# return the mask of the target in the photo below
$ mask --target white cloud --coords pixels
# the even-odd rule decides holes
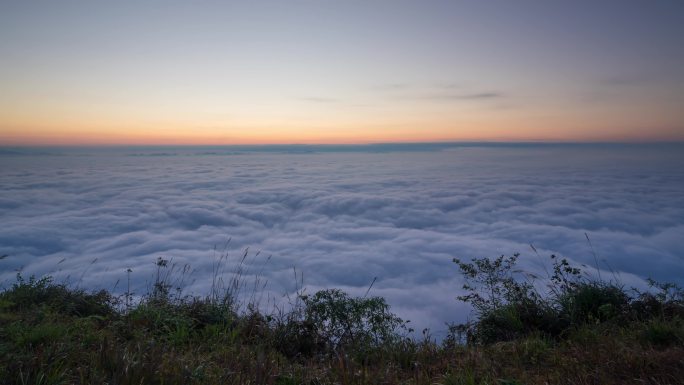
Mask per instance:
[[[521,268],[541,272],[540,261],[528,245],[535,244],[543,258],[554,252],[594,269],[594,257],[583,233],[588,232],[605,274],[612,267],[626,284],[640,285],[639,276],[681,282],[684,269],[679,243],[684,237],[684,168],[671,163],[672,158],[684,160],[680,147],[502,147],[459,148],[449,151],[373,152],[366,151],[293,154],[269,152],[222,156],[194,156],[208,150],[178,149],[175,156],[144,156],[145,150],[136,149],[137,157],[111,151],[102,155],[78,153],[64,156],[0,156],[0,218],[0,254],[10,254],[0,264],[0,283],[11,284],[16,270],[22,268],[25,274],[51,274],[86,287],[109,288],[126,279],[125,269],[132,267],[135,293],[143,293],[152,278],[156,257],[172,258],[178,267],[189,263],[193,270],[187,281],[187,292],[208,294],[215,252],[231,237],[229,251],[234,261],[247,246],[262,253],[258,259],[248,259],[248,276],[259,273],[267,256],[273,257],[262,269],[274,296],[294,291],[293,265],[302,272],[308,289],[339,287],[361,296],[375,276],[372,294],[385,296],[399,314],[411,319],[417,329],[427,326],[444,331],[444,322],[465,320],[468,308],[454,300],[462,284],[451,259],[522,253]]]

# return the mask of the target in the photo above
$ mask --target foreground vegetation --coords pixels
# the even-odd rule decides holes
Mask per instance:
[[[684,294],[676,285],[651,282],[652,290],[641,292],[624,288],[616,282],[589,277],[563,259],[552,257],[552,269],[544,280],[515,270],[516,256],[454,262],[466,279],[465,294],[458,299],[471,303],[477,320],[466,324],[449,326],[450,335],[437,343],[426,329],[419,338],[410,337],[408,323],[391,313],[384,299],[376,297],[353,298],[338,290],[324,290],[308,296],[300,292],[287,311],[263,312],[253,305],[238,306],[235,289],[239,275],[234,275],[225,289],[215,284],[207,298],[184,297],[173,293],[166,260],[157,260],[158,271],[152,291],[140,301],[133,301],[130,291],[118,297],[106,291],[89,292],[53,282],[49,277],[40,279],[17,277],[17,282],[0,294],[0,383],[5,384],[339,384],[662,384],[684,384]]]

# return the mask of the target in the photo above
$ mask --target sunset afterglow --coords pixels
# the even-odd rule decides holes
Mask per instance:
[[[295,1],[291,2],[153,1],[126,4],[73,1],[58,2],[5,2],[0,9],[0,85],[0,145],[212,144],[417,142],[432,141],[657,141],[684,140],[684,50],[681,6],[674,1],[647,7],[641,2],[619,2],[619,8],[606,5],[583,7],[538,2],[523,8],[521,2],[413,2],[405,1],[341,2]]]

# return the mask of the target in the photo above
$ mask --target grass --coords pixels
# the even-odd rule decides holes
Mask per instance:
[[[474,323],[451,326],[452,333],[444,341],[436,342],[426,329],[421,338],[407,338],[407,324],[391,312],[384,299],[377,297],[354,298],[334,288],[309,295],[300,290],[288,311],[265,312],[255,305],[255,292],[263,283],[244,283],[246,252],[238,266],[228,270],[223,254],[218,257],[211,292],[204,298],[182,296],[170,289],[178,283],[167,260],[159,260],[151,292],[133,304],[129,290],[119,297],[105,291],[89,292],[54,282],[49,278],[17,278],[16,284],[0,293],[0,384],[310,384],[502,384],[681,384],[684,377],[684,296],[676,285],[651,282],[654,290],[633,293],[616,283],[589,279],[565,261],[554,258],[554,270],[548,280],[549,292],[539,293],[534,283],[516,277],[516,256],[456,263],[466,279],[466,294],[461,299],[472,303],[478,318]],[[239,304],[237,292],[241,292],[251,299],[248,304]]]

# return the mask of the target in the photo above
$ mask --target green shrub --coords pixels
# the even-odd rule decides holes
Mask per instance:
[[[478,318],[476,322],[464,325],[460,328],[465,332],[468,342],[481,343],[488,343],[512,340],[531,333],[541,331],[550,335],[558,335],[567,325],[559,318],[556,310],[548,300],[540,295],[531,283],[516,278],[514,269],[519,255],[515,253],[512,257],[501,256],[494,259],[484,258],[474,258],[470,264],[457,259],[453,260],[458,266],[466,281],[463,287],[468,293],[457,297],[460,300],[471,304]]]
[[[503,255],[494,259],[484,258],[474,258],[469,264],[454,258],[453,262],[457,264],[466,282],[462,287],[467,291],[466,295],[458,296],[457,299],[471,304],[477,315],[484,316],[510,303],[531,303],[538,302],[540,297],[532,285],[527,282],[521,282],[515,279],[513,269],[520,254],[514,254],[513,256],[507,257]]]
[[[661,283],[649,278],[648,280],[650,291],[643,292],[637,291],[637,298],[632,301],[631,307],[634,317],[641,319],[649,319],[653,318],[668,319],[672,319],[677,318],[684,319],[684,289],[673,283]]]
[[[311,296],[302,297],[305,306],[303,327],[308,328],[313,328],[313,334],[332,350],[342,347],[377,347],[384,343],[396,340],[398,329],[404,326],[404,321],[389,311],[389,307],[383,298],[378,297],[364,298],[353,298],[338,289],[321,290]]]
[[[630,304],[630,298],[621,287],[609,283],[597,282],[582,282],[572,289],[561,294],[557,300],[561,308],[561,314],[569,319],[570,323],[574,325],[580,324],[585,322],[598,323],[613,319],[617,317],[626,315]]]
[[[17,273],[17,281],[10,289],[0,293],[0,301],[5,309],[10,310],[22,311],[38,306],[46,306],[55,311],[63,314],[81,316],[104,316],[114,313],[114,299],[108,292],[103,290],[93,293],[88,293],[83,290],[69,288],[63,284],[55,284],[50,276],[39,279],[32,276],[27,280]]]
[[[542,303],[534,302],[527,303],[509,303],[489,312],[482,316],[469,328],[467,336],[469,342],[490,343],[513,340],[537,333],[555,337],[560,335],[567,327],[567,322],[558,316],[556,311]]]
[[[510,257],[502,256],[493,259],[485,258],[475,258],[469,263],[454,259],[465,279],[463,287],[467,293],[456,298],[472,305],[477,319],[473,322],[450,328],[449,341],[455,342],[458,334],[464,334],[469,343],[489,343],[514,340],[536,333],[555,338],[565,338],[571,329],[577,329],[586,324],[610,323],[616,326],[642,320],[669,320],[684,318],[684,292],[675,284],[661,284],[650,280],[653,291],[638,294],[636,298],[630,296],[624,288],[617,283],[586,278],[579,269],[574,267],[565,259],[560,259],[552,254],[553,272],[546,281],[549,292],[545,295],[539,294],[530,278],[537,278],[516,269],[518,253]],[[647,339],[658,340],[665,331],[653,326]]]
[[[326,346],[324,338],[318,334],[319,330],[316,326],[307,320],[301,320],[294,317],[288,317],[275,323],[273,330],[273,343],[275,348],[287,357],[310,357],[316,353],[325,350]]]

